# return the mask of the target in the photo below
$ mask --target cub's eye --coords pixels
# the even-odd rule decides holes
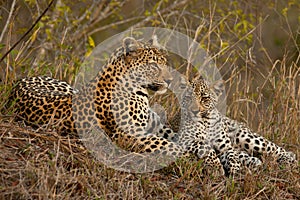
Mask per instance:
[[[209,96],[209,94],[205,92],[202,92],[201,95],[202,98],[208,98]]]
[[[210,96],[206,94],[207,95],[202,95],[201,97],[202,101],[209,101],[210,100]]]

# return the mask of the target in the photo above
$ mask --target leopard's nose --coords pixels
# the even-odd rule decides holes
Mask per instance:
[[[194,115],[197,115],[199,112],[199,108],[197,103],[195,102],[190,102],[189,107],[190,112]]]
[[[196,116],[199,112],[199,110],[191,110],[192,114]]]
[[[169,86],[172,81],[172,79],[170,79],[166,80],[165,81]]]

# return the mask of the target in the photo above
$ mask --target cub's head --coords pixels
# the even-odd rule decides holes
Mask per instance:
[[[195,99],[198,105],[200,113],[204,114],[205,113],[215,108],[216,102],[216,97],[214,93],[212,91],[208,84],[205,80],[201,75],[197,75],[191,82],[191,86],[193,90],[193,96]]]
[[[208,112],[214,109],[216,104],[216,99],[214,94],[211,90],[211,89],[205,80],[201,75],[198,75],[190,81],[187,80],[183,75],[180,79],[180,84],[176,87],[181,95],[179,97],[181,100],[181,108],[185,109],[186,117],[198,120],[200,116],[205,116]]]

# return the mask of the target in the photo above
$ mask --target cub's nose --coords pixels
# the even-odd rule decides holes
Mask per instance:
[[[197,115],[199,112],[199,105],[195,102],[189,102],[189,103],[188,107],[190,112],[194,115]]]
[[[191,110],[191,113],[195,116],[197,116],[199,112],[199,110]]]

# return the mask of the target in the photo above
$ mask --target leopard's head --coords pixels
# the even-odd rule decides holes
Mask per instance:
[[[193,98],[195,98],[199,110],[201,114],[204,114],[211,110],[215,108],[216,102],[216,96],[212,91],[205,79],[200,75],[199,75],[192,79],[190,86],[191,85],[193,92]]]
[[[152,90],[157,93],[162,94],[166,92],[169,85],[173,78],[169,70],[167,63],[166,53],[164,51],[158,43],[156,37],[147,42],[138,41],[131,37],[126,37],[123,41],[124,58],[126,66],[130,67],[128,73],[130,75],[131,81],[134,81],[140,85],[144,88]]]

